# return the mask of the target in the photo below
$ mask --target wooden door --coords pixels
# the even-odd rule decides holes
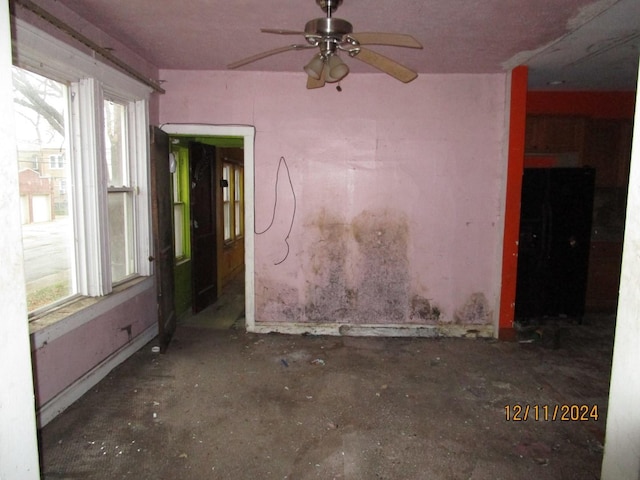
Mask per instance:
[[[215,147],[192,141],[189,148],[190,162],[189,166],[190,176],[191,243],[192,259],[192,309],[194,313],[201,311],[217,299],[217,261],[216,230],[216,197],[215,180],[216,154]]]
[[[156,127],[151,127],[151,169],[152,212],[154,252],[149,261],[155,261],[155,279],[157,294],[157,308],[159,331],[159,340],[161,352],[165,352],[176,329],[176,314],[174,302],[174,258],[172,212],[173,206],[171,188],[171,178],[169,162],[169,140],[168,135]]]

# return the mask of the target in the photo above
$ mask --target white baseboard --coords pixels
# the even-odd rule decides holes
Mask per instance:
[[[478,338],[495,338],[495,330],[493,325],[464,325],[450,324],[432,325],[398,324],[386,325],[364,324],[316,324],[294,323],[268,323],[256,322],[255,324],[247,327],[247,332],[258,333],[309,334],[314,335],[355,336],[404,337],[455,337]]]
[[[39,408],[36,413],[38,425],[38,428],[42,428],[76,401],[109,374],[112,370],[123,362],[158,335],[158,325],[155,323],[134,339],[100,363],[61,392]]]

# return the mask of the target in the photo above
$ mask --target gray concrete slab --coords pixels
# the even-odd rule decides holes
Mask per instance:
[[[606,415],[614,320],[610,317],[587,317],[583,325],[565,324],[558,338],[558,325],[541,328],[539,334],[551,331],[561,342],[504,343],[479,339],[371,338],[258,335],[182,323],[167,354],[153,354],[149,344],[109,375],[105,380],[41,431],[42,470],[44,479],[87,479],[120,478],[151,479],[535,479],[599,479]],[[529,407],[527,420],[514,421],[514,405]],[[586,415],[572,411],[573,405],[590,407]],[[560,418],[565,409],[569,412],[566,421]]]

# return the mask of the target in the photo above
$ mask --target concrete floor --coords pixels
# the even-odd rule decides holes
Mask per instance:
[[[557,336],[557,326],[542,328],[543,342],[536,336],[530,344],[467,339],[413,339],[258,335],[244,333],[240,325],[242,303],[230,294],[200,316],[182,322],[166,355],[152,353],[153,342],[135,354],[97,386],[41,431],[42,478],[49,479],[389,479],[599,479],[605,426],[614,322],[610,316],[587,317],[583,325],[565,323]],[[581,420],[560,421],[563,405],[589,405],[589,413]],[[507,420],[505,406],[530,406],[527,421]],[[543,341],[549,331],[560,343]],[[561,407],[554,421],[552,417],[556,405]],[[590,415],[597,405],[598,420]]]

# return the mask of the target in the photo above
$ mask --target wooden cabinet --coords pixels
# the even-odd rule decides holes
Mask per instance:
[[[586,311],[615,312],[617,303],[626,200],[633,128],[631,120],[590,118],[582,116],[527,115],[525,143],[526,153],[535,156],[547,154],[555,159],[555,166],[562,166],[566,161],[567,154],[571,154],[572,166],[589,166],[595,168],[595,194],[586,301]]]
[[[585,125],[586,121],[584,117],[570,116],[534,115],[528,115],[526,123],[525,144],[525,148],[528,153],[555,153],[576,152],[580,154],[583,152],[585,135]]]
[[[574,153],[578,155],[578,165],[595,167],[596,171],[596,187],[619,187],[626,188],[628,180],[632,132],[633,128],[631,121],[614,119],[595,119],[577,116],[537,115],[528,115],[526,121],[525,144],[525,151],[529,154],[559,154]]]
[[[603,187],[607,188],[616,187],[626,188],[628,181],[631,141],[631,123],[626,121],[603,119],[589,119],[587,125],[583,161],[584,165],[593,166],[596,170],[596,187]]]

